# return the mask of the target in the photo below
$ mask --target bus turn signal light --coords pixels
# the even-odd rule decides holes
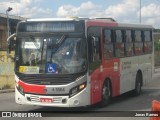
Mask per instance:
[[[81,90],[85,88],[85,84],[82,84],[79,86],[79,90]]]
[[[74,96],[75,95],[81,91],[86,87],[87,82],[85,82],[75,87],[70,90],[70,97]]]

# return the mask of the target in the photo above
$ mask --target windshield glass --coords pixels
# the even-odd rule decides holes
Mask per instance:
[[[79,38],[71,38],[64,35],[60,36],[56,36],[48,38],[44,38],[29,36],[31,37],[21,39],[20,50],[20,54],[19,58],[21,58],[19,64],[19,72],[29,74],[47,73],[54,74],[70,74],[82,72],[87,69],[86,68],[86,57],[87,59],[86,50],[86,44],[85,39]]]

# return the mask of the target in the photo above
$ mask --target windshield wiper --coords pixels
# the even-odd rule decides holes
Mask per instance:
[[[51,51],[52,49],[51,57],[50,61],[52,61],[52,58],[53,54],[57,52],[59,48],[65,40],[67,37],[66,35],[62,35],[60,39],[56,44],[57,45],[55,50],[54,48],[54,52],[53,50],[53,43],[52,46]]]
[[[52,54],[57,52],[58,48],[60,47],[67,37],[66,35],[62,35],[60,39],[56,44],[57,46],[55,50],[53,52],[53,44],[52,47]]]

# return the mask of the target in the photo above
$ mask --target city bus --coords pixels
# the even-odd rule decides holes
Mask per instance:
[[[8,43],[12,43],[10,39],[16,35],[15,48],[15,99],[16,103],[21,104],[60,107],[76,107],[92,105],[98,103],[105,106],[109,103],[112,97],[118,96],[131,90],[134,95],[140,95],[142,87],[152,80],[153,72],[153,48],[152,31],[153,27],[149,25],[119,23],[112,19],[102,18],[62,18],[60,19],[56,18],[54,19],[29,19],[18,23],[16,33],[8,38]],[[8,45],[12,47],[12,44]]]

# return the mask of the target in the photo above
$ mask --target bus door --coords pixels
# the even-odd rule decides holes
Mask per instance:
[[[102,63],[101,58],[101,53],[103,52],[101,52],[100,31],[101,31],[100,27],[90,27],[88,31],[88,50],[89,66],[89,71],[91,87],[91,104],[93,104],[99,102],[101,99],[101,76],[100,67]]]

